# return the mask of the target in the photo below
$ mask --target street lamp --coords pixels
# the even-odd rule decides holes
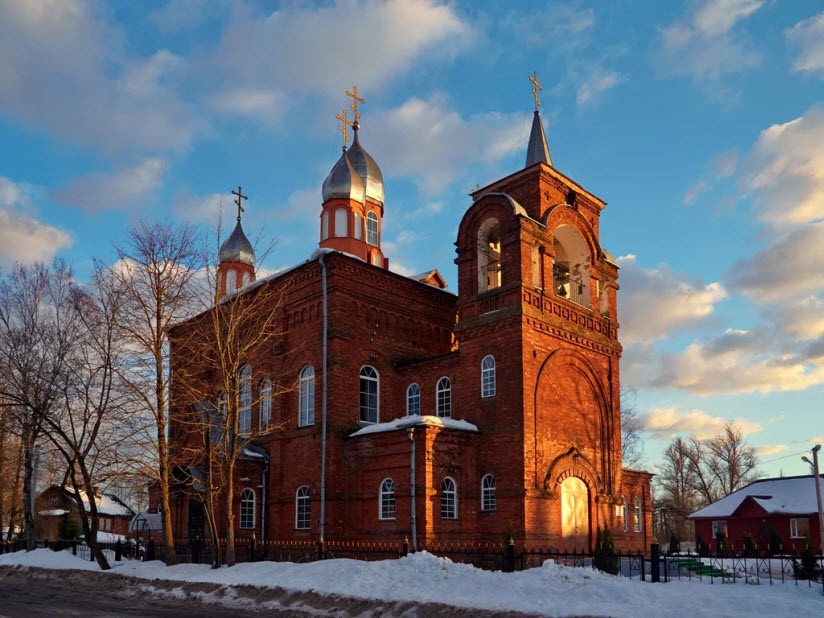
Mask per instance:
[[[824,554],[824,507],[822,504],[822,497],[821,482],[818,461],[818,453],[821,448],[821,444],[816,444],[812,449],[813,461],[811,462],[805,455],[802,460],[813,466],[814,476],[816,491],[818,514],[818,518],[820,538],[820,549],[822,554]]]

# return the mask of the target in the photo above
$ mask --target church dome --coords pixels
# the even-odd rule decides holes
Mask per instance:
[[[357,121],[353,124],[354,132],[354,141],[352,147],[348,152],[348,156],[354,168],[364,181],[365,187],[365,197],[377,202],[383,205],[384,199],[384,192],[382,174],[377,164],[371,156],[364,150],[359,141],[358,134],[359,124]]]
[[[253,247],[243,231],[239,217],[235,228],[231,234],[221,246],[219,252],[219,263],[230,262],[236,262],[253,265],[255,257]]]
[[[346,151],[345,150],[324,181],[322,188],[322,197],[324,202],[334,198],[353,199],[359,202],[363,202],[364,192],[364,183],[359,174],[353,166]]]

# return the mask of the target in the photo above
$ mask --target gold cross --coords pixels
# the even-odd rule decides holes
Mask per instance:
[[[354,116],[353,120],[358,121],[360,117],[360,114],[357,109],[357,102],[365,103],[365,99],[357,96],[357,86],[353,86],[351,93],[348,89],[345,93],[346,97],[351,97],[353,101],[350,106],[354,112]]]
[[[349,111],[344,107],[342,114],[336,114],[336,118],[342,121],[340,125],[338,126],[338,130],[342,133],[343,137],[344,148],[346,148],[349,140],[350,139],[347,132],[347,126],[352,126],[353,123],[348,120],[347,116]]]
[[[538,111],[538,109],[541,104],[538,95],[538,91],[541,90],[542,92],[542,87],[538,80],[538,75],[536,70],[533,75],[528,78],[534,85],[531,91],[532,91],[535,101],[535,111]]]
[[[237,221],[240,222],[241,218],[241,213],[246,211],[245,210],[242,205],[242,200],[248,200],[248,196],[243,195],[241,187],[239,184],[237,191],[231,191],[231,194],[237,196],[234,201],[238,208],[238,212]]]

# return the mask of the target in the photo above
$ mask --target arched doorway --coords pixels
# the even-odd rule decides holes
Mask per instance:
[[[566,551],[589,551],[590,524],[589,517],[589,492],[585,483],[578,477],[570,476],[561,483],[561,517],[563,545]]]

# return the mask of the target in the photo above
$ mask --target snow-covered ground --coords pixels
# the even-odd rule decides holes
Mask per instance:
[[[110,572],[149,580],[162,579],[184,582],[209,582],[231,587],[242,585],[271,587],[388,601],[409,601],[419,603],[442,603],[462,607],[495,610],[512,610],[549,616],[568,616],[572,615],[653,617],[668,616],[751,618],[771,618],[795,616],[824,616],[824,599],[821,584],[791,583],[768,585],[712,583],[708,580],[654,584],[610,576],[591,569],[564,567],[547,560],[543,567],[510,574],[486,571],[421,552],[401,559],[371,562],[337,559],[305,564],[263,562],[239,564],[233,567],[213,570],[206,565],[182,565],[167,567],[161,562],[124,561],[116,564]],[[0,566],[16,565],[60,569],[99,570],[96,564],[79,559],[69,553],[41,549],[30,553],[20,552],[0,556]]]

